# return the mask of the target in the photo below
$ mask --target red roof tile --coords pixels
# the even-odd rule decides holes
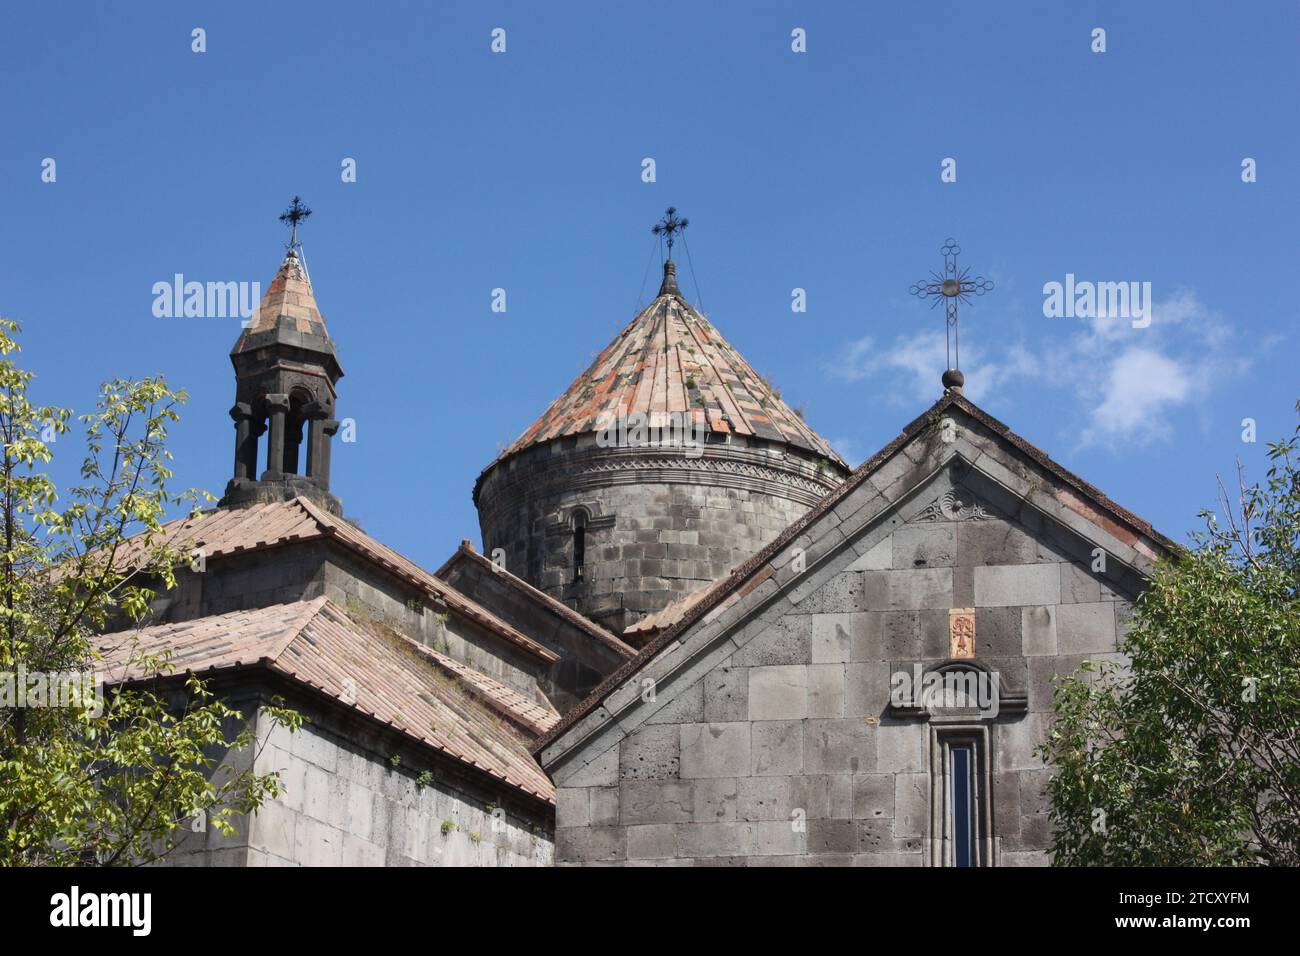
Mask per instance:
[[[158,655],[171,650],[172,673],[206,674],[242,666],[260,665],[314,689],[497,780],[547,802],[554,802],[554,788],[527,750],[533,735],[518,724],[554,725],[559,715],[492,680],[373,622],[355,620],[323,596],[314,600],[273,606],[101,636],[95,643],[103,656],[102,669],[111,684],[153,676],[136,662],[141,654]],[[501,721],[499,714],[511,717],[511,724]]]
[[[199,548],[206,559],[249,552],[310,539],[330,539],[422,591],[452,611],[504,639],[535,658],[551,664],[560,657],[413,562],[374,539],[350,523],[332,515],[305,498],[300,498],[232,509],[213,509],[194,518],[179,519],[164,526],[156,538],[188,552]],[[142,535],[125,542],[119,550],[118,563],[127,567],[141,556]]]
[[[257,310],[251,318],[231,352],[238,353],[246,347],[251,336],[259,333],[272,331],[280,327],[300,333],[320,336],[328,340],[329,336],[323,318],[316,303],[309,278],[296,252],[290,250],[263,296]]]
[[[508,457],[532,445],[603,429],[602,417],[644,413],[649,425],[663,427],[670,413],[689,411],[692,423],[701,423],[710,431],[721,434],[731,433],[785,443],[845,465],[829,444],[803,422],[769,385],[699,312],[694,309],[667,279],[657,298],[629,324],[580,377],[499,457]]]

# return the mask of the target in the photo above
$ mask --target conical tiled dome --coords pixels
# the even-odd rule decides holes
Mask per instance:
[[[256,313],[252,316],[232,349],[232,357],[275,342],[292,345],[328,354],[337,362],[334,346],[316,302],[309,278],[297,253],[291,248],[262,298]]]
[[[670,260],[658,295],[519,439],[480,475],[474,489],[485,553],[525,580],[616,633],[727,574],[809,510],[841,482],[849,470],[827,442],[808,427],[703,316],[681,297]],[[662,440],[675,431],[691,441]]]
[[[663,425],[669,415],[690,412],[693,422],[703,422],[709,431],[786,443],[839,464],[845,464],[825,440],[805,424],[727,340],[682,297],[676,283],[674,262],[666,262],[664,282],[656,299],[631,322],[580,377],[501,455],[506,458],[534,444],[599,430],[601,417],[645,414],[651,426]]]

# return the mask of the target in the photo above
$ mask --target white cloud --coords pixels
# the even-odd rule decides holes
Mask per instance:
[[[1119,438],[1141,445],[1169,434],[1166,411],[1185,402],[1190,390],[1187,370],[1175,360],[1152,349],[1131,346],[1108,366],[1100,397],[1102,402],[1090,411],[1090,423],[1081,436],[1085,445]]]
[[[1076,424],[1082,445],[1103,445],[1118,449],[1172,438],[1172,412],[1208,398],[1225,381],[1243,373],[1251,363],[1232,349],[1234,330],[1222,315],[1208,308],[1193,291],[1184,289],[1150,305],[1151,322],[1146,328],[1134,328],[1129,319],[1105,318],[1082,320],[1054,318],[1034,346],[1019,341],[994,349],[985,341],[962,348],[962,364],[967,380],[965,392],[976,403],[994,402],[1013,388],[1032,383],[1041,399],[1049,389],[1068,390],[1076,403]],[[941,327],[897,339],[882,347],[870,336],[849,343],[827,369],[831,377],[853,383],[869,380],[894,403],[909,405],[932,402],[942,393],[939,378],[946,365],[945,338]]]

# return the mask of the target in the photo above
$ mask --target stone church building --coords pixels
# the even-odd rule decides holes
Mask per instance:
[[[104,636],[105,664],[115,681],[138,681],[127,648],[172,649],[175,674],[199,673],[270,736],[258,754],[227,754],[228,766],[281,772],[286,790],[227,838],[197,823],[168,862],[191,865],[1045,865],[1050,843],[1040,746],[1050,721],[1052,680],[1090,658],[1113,657],[1129,607],[1170,542],[964,398],[958,378],[888,446],[853,471],[681,294],[670,258],[658,296],[473,484],[483,549],[464,541],[436,572],[420,567],[351,524],[329,485],[342,368],[299,255],[291,249],[231,354],[235,372],[233,469],[218,508],[164,529],[197,557],[142,631]],[[268,727],[262,708],[277,696],[309,718],[297,735]]]

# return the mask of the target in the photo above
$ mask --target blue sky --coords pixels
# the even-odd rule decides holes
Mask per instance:
[[[650,227],[671,203],[691,219],[689,241],[704,312],[854,465],[872,454],[940,394],[942,320],[907,289],[936,266],[945,237],[960,239],[963,261],[997,287],[963,314],[963,362],[972,399],[1168,535],[1182,540],[1240,457],[1252,476],[1262,473],[1263,443],[1295,428],[1298,33],[1297,4],[1037,3],[980,4],[211,3],[9,4],[0,20],[0,312],[25,325],[23,362],[39,374],[38,398],[85,410],[102,378],[162,373],[193,395],[174,440],[179,482],[220,493],[231,471],[233,378],[227,356],[238,320],[153,317],[151,286],[180,273],[193,280],[270,282],[286,241],[276,217],[296,192],[316,211],[302,234],[317,296],[344,363],[338,414],[356,419],[357,441],[334,451],[334,488],[367,531],[431,567],[478,530],[470,496],[475,477],[633,316],[652,244]],[[1081,280],[1151,282],[1153,323],[1044,317],[1043,283]],[[76,446],[63,440],[58,475],[68,479]],[[1242,443],[1242,419],[1256,419],[1259,443]],[[344,157],[357,160],[357,183],[340,181]],[[792,29],[807,30],[807,53],[791,52]],[[793,288],[806,289],[808,312],[790,311]],[[940,182],[940,162],[956,159],[957,182]],[[507,313],[489,310],[495,287],[507,290]],[[506,30],[506,53],[490,52],[491,30]],[[193,28],[206,29],[207,53],[191,52]],[[1256,160],[1258,182],[1241,182],[1243,158]],[[44,158],[57,160],[57,182],[40,181]],[[1106,53],[1091,52],[1093,28],[1106,29]],[[641,182],[643,158],[656,160],[656,183]],[[698,286],[683,265],[683,287],[694,300]]]

